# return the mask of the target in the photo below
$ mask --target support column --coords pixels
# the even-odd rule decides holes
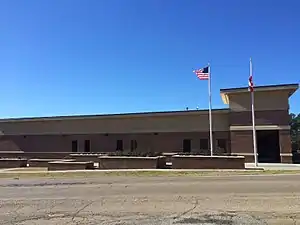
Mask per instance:
[[[253,146],[252,131],[250,130],[240,130],[238,131],[230,131],[231,141],[231,154],[233,155],[235,154],[240,155],[245,157],[245,162],[254,162]]]
[[[292,163],[292,148],[291,143],[290,130],[279,130],[279,134],[280,152],[281,162],[284,163]]]

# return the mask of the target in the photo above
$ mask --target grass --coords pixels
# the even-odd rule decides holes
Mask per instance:
[[[262,175],[285,174],[299,174],[300,176],[300,171],[292,170],[255,170],[257,171],[251,170],[247,171],[243,170],[244,171],[96,171],[88,172],[90,171],[70,172],[43,172],[39,171],[33,172],[35,171],[25,172],[27,171],[20,172],[16,171],[12,172],[9,171],[0,173],[0,178],[10,178],[14,179],[33,178],[53,178],[51,179],[58,178],[92,178],[112,176],[120,176],[127,177],[125,176],[136,177],[164,177],[162,176],[169,177],[195,177],[214,176],[218,177],[220,176],[243,175]]]
[[[30,171],[39,172],[45,172],[47,171],[47,167],[26,167],[24,168],[14,168],[10,170],[7,170],[8,173],[8,171],[19,172],[32,172]]]

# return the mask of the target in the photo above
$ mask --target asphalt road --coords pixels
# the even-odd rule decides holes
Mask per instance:
[[[182,225],[209,224],[235,224],[239,225],[246,224],[300,224],[300,175],[278,175],[276,176],[243,176],[221,177],[102,177],[95,179],[30,179],[18,180],[0,179],[0,224],[14,225],[18,224],[27,225],[41,224],[46,225],[59,225],[76,224],[80,225],[117,224],[169,225],[174,224]]]

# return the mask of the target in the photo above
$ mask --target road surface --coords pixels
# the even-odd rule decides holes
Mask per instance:
[[[46,225],[66,225],[76,224],[80,225],[117,224],[167,225],[174,224],[180,225],[213,224],[281,224],[300,224],[300,175],[276,175],[272,176],[247,176],[213,177],[102,177],[90,179],[22,179],[18,180],[6,179],[0,179],[0,224],[14,225],[18,224],[27,225],[41,224]]]

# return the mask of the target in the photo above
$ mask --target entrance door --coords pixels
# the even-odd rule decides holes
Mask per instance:
[[[259,130],[261,131],[256,131],[257,135],[257,141],[258,161],[261,163],[280,163],[280,151],[279,138],[279,134],[278,130]]]

